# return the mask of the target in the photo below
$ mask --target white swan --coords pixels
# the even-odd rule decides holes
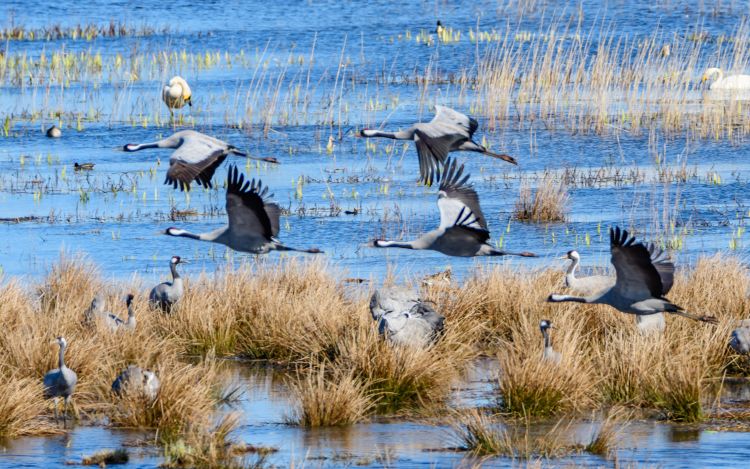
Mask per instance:
[[[746,75],[742,74],[738,75],[732,75],[724,77],[722,70],[718,68],[712,67],[705,71],[700,82],[712,81],[709,85],[709,90],[750,90],[750,75]]]
[[[175,76],[163,87],[162,94],[162,98],[172,114],[173,109],[180,109],[186,104],[192,106],[191,96],[192,97],[191,90],[187,82],[181,76]]]

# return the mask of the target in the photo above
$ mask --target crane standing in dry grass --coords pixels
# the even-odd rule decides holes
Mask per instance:
[[[610,230],[611,261],[616,270],[616,280],[613,286],[599,293],[583,297],[557,294],[551,294],[548,298],[548,302],[572,302],[609,305],[624,313],[640,315],[650,315],[665,312],[704,322],[718,323],[715,317],[694,315],[686,312],[679,306],[672,303],[664,297],[672,288],[674,273],[674,265],[668,258],[667,254],[652,244],[647,246],[642,243],[636,243],[634,237],[630,237],[627,231],[617,227]]]
[[[149,300],[151,307],[160,309],[166,313],[171,312],[172,306],[180,300],[184,294],[184,286],[182,278],[177,270],[177,264],[188,263],[179,256],[173,256],[170,261],[170,269],[173,281],[160,283],[152,289],[149,295]]]
[[[69,402],[77,384],[77,374],[65,365],[64,360],[64,354],[67,347],[67,341],[62,337],[57,337],[56,342],[59,346],[58,361],[58,368],[52,370],[45,374],[43,381],[45,398],[53,399],[55,421],[58,420],[57,398],[63,398],[63,426],[65,426]]]

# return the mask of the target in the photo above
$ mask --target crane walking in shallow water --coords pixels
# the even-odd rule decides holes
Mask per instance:
[[[400,248],[418,250],[434,250],[450,256],[468,257],[481,256],[496,256],[513,255],[527,257],[536,257],[534,253],[527,252],[513,253],[500,250],[488,244],[490,233],[479,203],[478,195],[471,185],[467,184],[469,175],[462,177],[464,166],[457,167],[455,160],[449,159],[446,163],[446,169],[442,177],[438,199],[438,206],[440,213],[440,224],[438,228],[427,233],[415,240],[406,242],[390,241],[376,239],[370,243],[368,247],[383,248]]]
[[[154,148],[167,148],[175,150],[170,157],[169,166],[164,183],[183,190],[189,190],[192,181],[207,188],[213,187],[211,181],[216,170],[230,154],[241,156],[249,159],[274,163],[278,163],[278,159],[271,157],[254,157],[240,151],[235,147],[223,141],[193,130],[184,130],[175,133],[168,137],[155,142],[140,144],[124,144],[123,151],[132,152]]]
[[[268,196],[268,188],[263,186],[260,180],[246,181],[243,174],[238,171],[233,164],[228,171],[228,184],[226,194],[226,208],[228,219],[228,225],[206,233],[195,234],[181,229],[170,227],[163,233],[170,236],[183,237],[191,239],[222,244],[236,251],[246,252],[254,254],[263,254],[273,250],[280,251],[292,251],[312,253],[322,253],[318,248],[300,249],[285,246],[276,238],[280,229],[279,223],[281,210],[278,205],[265,200]]]
[[[149,297],[150,305],[154,308],[158,308],[167,313],[171,312],[172,306],[180,300],[184,294],[184,289],[183,280],[177,270],[177,265],[186,263],[188,262],[177,256],[173,256],[170,261],[170,267],[172,278],[172,282],[163,282],[153,288],[150,293]]]
[[[401,140],[411,140],[415,142],[419,160],[420,174],[420,181],[430,186],[440,175],[440,169],[448,157],[449,152],[460,151],[478,152],[513,164],[517,164],[516,160],[509,155],[493,153],[482,145],[473,141],[473,136],[478,127],[478,121],[454,110],[444,106],[436,105],[436,114],[432,121],[425,123],[418,123],[405,130],[394,132],[390,132],[368,129],[361,130],[359,137],[380,137]]]
[[[69,402],[74,391],[77,381],[77,374],[65,365],[64,360],[64,354],[67,347],[67,341],[62,337],[57,337],[56,342],[59,346],[58,363],[58,368],[52,370],[45,374],[43,381],[45,398],[53,400],[55,421],[58,421],[58,398],[63,398],[63,426],[65,426]]]
[[[583,297],[578,297],[569,295],[551,294],[547,300],[551,302],[572,302],[608,305],[624,313],[642,315],[648,315],[665,312],[704,322],[717,323],[716,317],[708,316],[699,316],[685,312],[681,307],[672,303],[664,297],[672,288],[674,273],[674,265],[669,259],[666,253],[652,244],[647,247],[642,243],[636,243],[634,237],[630,237],[627,231],[617,227],[610,230],[610,240],[611,260],[616,272],[615,285],[602,292]]]

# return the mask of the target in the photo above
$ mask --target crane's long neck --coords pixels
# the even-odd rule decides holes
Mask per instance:
[[[171,274],[174,282],[175,281],[181,278],[177,270],[177,264],[175,263],[170,263]]]
[[[414,130],[415,129],[411,128],[406,130],[400,130],[396,132],[389,132],[377,130],[362,130],[362,136],[367,137],[376,137],[393,139],[400,140],[414,140]]]
[[[229,227],[222,227],[217,229],[210,232],[204,233],[195,234],[185,230],[179,229],[169,229],[166,233],[167,235],[179,237],[184,237],[197,240],[213,242],[222,242],[220,238],[228,231]]]
[[[545,349],[551,349],[552,347],[552,343],[548,328],[546,328],[546,327],[542,329],[542,332],[544,340],[544,345]]]
[[[568,295],[553,294],[548,297],[548,302],[567,302],[590,303],[595,303],[598,297],[579,297]]]
[[[576,280],[575,273],[578,267],[579,263],[579,259],[573,258],[571,263],[568,267],[566,272],[565,281],[567,287],[572,288]]]
[[[424,249],[416,245],[416,241],[400,242],[396,241],[376,240],[373,244],[373,247],[382,248],[392,248],[415,249]]]
[[[131,144],[125,145],[124,150],[128,152],[133,152],[145,149],[160,148],[178,148],[182,143],[182,138],[169,137],[164,139],[154,142],[139,144]]]
[[[65,368],[64,358],[65,346],[66,345],[61,344],[59,350],[58,365],[59,369],[61,369]]]

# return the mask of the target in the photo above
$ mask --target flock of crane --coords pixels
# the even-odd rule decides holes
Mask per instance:
[[[448,153],[460,151],[477,152],[517,165],[512,156],[493,153],[472,139],[479,125],[476,120],[444,106],[437,106],[433,120],[395,132],[366,129],[359,131],[358,137],[375,137],[414,141],[419,161],[419,182],[429,185],[439,183],[437,204],[440,214],[440,226],[411,241],[372,240],[370,247],[437,251],[449,256],[505,256],[536,257],[530,252],[506,252],[489,244],[490,233],[475,190],[464,170]],[[639,329],[645,333],[662,332],[665,327],[664,312],[715,324],[715,317],[690,314],[666,298],[673,284],[674,266],[667,253],[652,244],[639,243],[625,230],[610,228],[610,247],[615,276],[575,277],[581,256],[572,250],[564,257],[572,261],[565,275],[565,286],[585,296],[551,294],[546,301],[606,304],[621,312],[635,315]],[[281,210],[260,180],[248,179],[233,165],[229,165],[226,193],[227,225],[206,233],[195,234],[172,226],[164,231],[166,235],[222,244],[236,251],[261,254],[274,250],[322,253],[318,248],[291,248],[279,240]],[[152,143],[124,145],[123,150],[129,152],[155,148],[173,149],[164,183],[188,191],[192,182],[211,189],[214,173],[230,154],[277,164],[276,158],[254,158],[223,141],[193,130],[181,130],[164,139]],[[445,318],[419,297],[417,290],[403,287],[377,289],[371,297],[370,310],[380,332],[392,343],[423,347],[437,341],[445,326]],[[63,425],[77,380],[76,372],[65,366],[64,353],[68,343],[59,336],[59,367],[44,375],[45,396],[55,399],[55,415],[57,419],[57,398],[63,398]],[[159,391],[159,380],[153,372],[131,365],[114,380],[112,388],[117,395],[131,389],[154,401]],[[158,285],[149,293],[151,307],[169,314],[184,294],[184,285],[176,267],[185,261],[175,255],[170,261],[172,280]],[[127,295],[126,302],[128,316],[126,320],[104,310],[104,297],[96,296],[84,316],[85,325],[101,320],[113,331],[136,328],[136,321],[132,307],[133,295]],[[192,104],[192,92],[184,79],[175,76],[163,89],[162,97],[170,112]],[[562,357],[552,346],[549,320],[541,320],[540,327],[544,342],[543,359],[559,364]],[[730,345],[741,353],[750,353],[750,321],[734,332]],[[76,169],[93,169],[93,163],[76,164]],[[47,135],[57,139],[62,135],[51,127]]]

